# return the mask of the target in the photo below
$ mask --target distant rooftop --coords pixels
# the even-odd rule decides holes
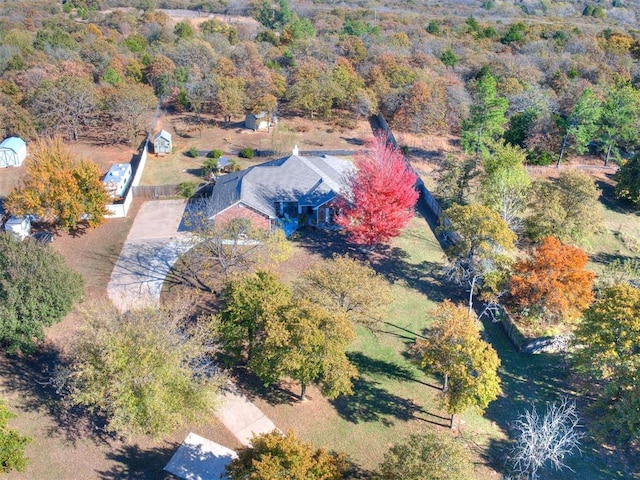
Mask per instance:
[[[154,140],[160,138],[166,139],[166,140],[170,142],[172,138],[171,134],[165,130],[163,128],[154,138]]]

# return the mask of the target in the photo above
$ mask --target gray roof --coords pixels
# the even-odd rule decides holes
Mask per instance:
[[[171,142],[172,138],[171,134],[165,130],[163,129],[154,137],[154,141],[158,139],[158,138],[162,138],[168,141],[169,142]]]
[[[318,207],[342,193],[346,187],[345,177],[353,168],[353,163],[331,156],[315,157],[303,157],[296,154],[254,166],[242,171],[219,177],[213,189],[207,214],[210,218],[236,203],[240,202],[271,218],[277,217],[276,202],[298,202],[304,206]]]

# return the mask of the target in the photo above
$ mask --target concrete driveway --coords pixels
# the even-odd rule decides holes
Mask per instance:
[[[107,290],[108,296],[119,310],[126,311],[133,307],[158,304],[160,297],[160,293],[166,276],[181,253],[186,252],[191,246],[189,234],[178,230],[187,203],[183,200],[160,200],[146,202],[141,206],[113,270]]]

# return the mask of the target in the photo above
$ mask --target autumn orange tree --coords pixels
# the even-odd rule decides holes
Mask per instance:
[[[415,187],[417,176],[410,168],[399,150],[388,143],[385,135],[379,133],[369,144],[368,152],[355,156],[356,171],[347,179],[351,191],[335,221],[347,231],[349,241],[370,249],[400,235],[401,231],[413,216],[413,210],[419,195]]]
[[[585,269],[588,259],[586,253],[578,247],[562,244],[556,237],[546,237],[529,258],[514,264],[510,292],[510,303],[518,308],[520,312],[527,312],[527,317],[531,318],[544,319],[546,324],[556,324],[563,320],[575,320],[593,301],[594,295],[592,290],[595,274]]]
[[[456,305],[447,299],[432,313],[434,321],[424,338],[418,338],[412,348],[412,352],[419,358],[420,365],[424,369],[443,376],[443,402],[447,411],[451,416],[451,429],[455,423],[455,415],[472,408],[482,411],[501,393],[500,380],[497,371],[500,365],[500,359],[491,345],[481,339],[478,321],[475,313],[469,311],[464,306]]]
[[[85,219],[89,227],[95,227],[104,222],[104,215],[108,213],[106,206],[109,200],[108,194],[101,180],[101,175],[97,165],[89,160],[77,159],[59,137],[44,139],[34,144],[27,167],[27,173],[22,185],[10,193],[5,202],[5,208],[13,215],[37,215],[44,221],[67,231],[77,229],[81,219]]]

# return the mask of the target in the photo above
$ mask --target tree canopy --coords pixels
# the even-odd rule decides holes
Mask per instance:
[[[287,242],[282,229],[268,230],[255,225],[249,218],[238,217],[213,223],[207,218],[211,199],[207,198],[200,202],[194,202],[194,207],[187,216],[187,222],[198,241],[197,245],[179,260],[174,267],[174,272],[180,281],[205,292],[217,291],[223,287],[224,280],[233,274],[242,273],[258,268],[266,268],[287,258],[291,248]]]
[[[487,153],[487,147],[504,134],[507,121],[505,114],[508,108],[508,99],[498,96],[496,79],[489,72],[479,78],[475,86],[475,97],[470,109],[470,117],[462,123],[461,142],[466,153],[473,153],[478,161],[481,153]]]
[[[102,305],[84,312],[84,325],[69,355],[69,362],[58,371],[56,381],[71,404],[82,405],[105,418],[108,430],[123,436],[142,434],[157,436],[170,432],[187,422],[205,417],[211,413],[224,380],[209,356],[216,351],[210,347],[212,333],[205,323],[194,323],[188,321],[188,298],[184,304],[133,310],[123,314],[116,311],[114,307]]]
[[[472,407],[482,411],[501,393],[500,380],[497,371],[501,361],[491,345],[481,339],[477,318],[474,313],[469,313],[465,307],[456,305],[447,300],[431,312],[433,320],[424,338],[417,338],[412,348],[423,369],[443,376],[443,403],[448,413],[452,415],[451,427],[454,427],[454,416]]]
[[[346,315],[352,322],[370,327],[374,327],[385,318],[386,310],[392,299],[389,283],[380,275],[373,270],[369,264],[351,258],[347,256],[334,255],[332,259],[319,262],[308,268],[302,275],[295,287],[297,296],[309,298],[316,304],[331,312]]]
[[[546,237],[528,259],[513,264],[513,273],[511,277],[510,300],[518,308],[519,312],[527,312],[525,317],[541,325],[555,325],[563,321],[573,323],[580,318],[582,311],[588,307],[594,298],[593,287],[595,274],[585,268],[589,259],[581,248],[570,245],[563,245],[556,237]]]
[[[483,158],[483,167],[484,173],[482,177],[480,196],[483,204],[498,212],[511,230],[518,231],[522,229],[524,212],[526,206],[531,180],[524,164],[526,160],[526,152],[518,147],[496,143],[493,147],[493,152]]]
[[[247,274],[234,278],[229,279],[223,293],[225,304],[220,314],[219,334],[221,338],[223,350],[236,361],[251,361],[255,349],[266,334],[267,324],[272,317],[280,314],[283,309],[289,306],[292,300],[292,293],[290,289],[279,281],[273,273],[265,271],[258,271],[253,274]]]
[[[80,275],[68,266],[63,257],[48,247],[39,244],[31,239],[20,241],[10,234],[0,234],[0,341],[9,352],[20,350],[32,350],[36,341],[44,339],[44,328],[61,320],[71,309],[74,303],[80,299],[83,293],[83,281]]]
[[[438,231],[445,234],[450,241],[450,245],[446,251],[449,262],[446,268],[447,276],[456,283],[467,287],[469,294],[469,313],[473,305],[473,296],[482,286],[482,280],[489,276],[503,276],[506,267],[511,261],[504,253],[513,249],[516,235],[498,213],[483,205],[477,204],[465,205],[455,205],[447,209],[442,217]],[[496,285],[501,282],[496,278],[491,283]]]
[[[640,438],[640,289],[627,285],[615,285],[604,289],[589,309],[585,311],[583,319],[576,331],[575,343],[578,349],[574,359],[579,370],[594,381],[589,383],[590,394],[595,393],[597,400],[594,408],[597,412],[597,420],[605,434],[612,434],[621,441],[632,442]]]
[[[427,433],[410,435],[408,439],[391,447],[386,454],[374,477],[377,480],[472,480],[473,476],[473,465],[470,461],[467,448],[459,441],[446,434]]]
[[[304,401],[307,385],[318,384],[327,397],[332,398],[351,392],[351,381],[358,373],[346,356],[346,348],[355,338],[354,327],[345,314],[335,310],[329,311],[305,298],[294,298],[289,288],[282,284],[273,273],[259,271],[253,274],[230,280],[225,291],[225,306],[221,313],[217,330],[224,350],[236,359],[245,359],[248,367],[268,385],[289,377],[299,382],[301,386],[300,398]]]
[[[527,234],[535,241],[539,241],[548,236],[554,236],[565,242],[579,243],[601,229],[603,224],[602,207],[599,202],[599,192],[592,177],[585,173],[574,170],[560,172],[557,181],[542,181],[534,182],[529,205],[530,213],[526,220]]]
[[[24,454],[25,447],[32,439],[21,435],[16,431],[8,427],[8,422],[10,418],[15,418],[15,414],[11,413],[4,402],[0,401],[0,471],[6,473],[15,470],[19,472],[23,472],[28,462]]]
[[[226,472],[223,478],[230,480],[243,480],[247,479],[264,480],[275,480],[279,479],[296,480],[339,480],[343,479],[348,466],[345,456],[314,447],[313,445],[302,441],[291,430],[284,435],[277,431],[252,437],[250,446],[241,448],[238,452],[238,458],[231,461],[226,468]]]
[[[379,134],[369,143],[367,153],[355,156],[356,171],[348,179],[349,191],[340,212],[336,218],[336,223],[345,229],[351,242],[370,249],[397,236],[413,216],[413,210],[419,195],[415,187],[417,177],[410,168],[399,150],[390,145],[384,135]]]
[[[103,223],[109,197],[101,178],[101,173],[96,164],[88,160],[77,159],[58,136],[51,139],[41,139],[31,147],[30,159],[27,165],[27,176],[22,180],[22,185],[10,193],[5,202],[5,208],[14,215],[37,215],[43,221],[54,225],[66,231],[79,228],[79,223],[85,221],[89,227],[95,227]]]
[[[616,181],[615,190],[616,197],[629,201],[636,207],[640,205],[640,155],[635,154],[631,159],[624,161],[616,173],[614,177]]]
[[[602,102],[591,88],[585,88],[576,102],[567,118],[562,123],[565,130],[565,134],[557,162],[558,167],[561,162],[569,139],[573,140],[573,147],[577,152],[581,154],[586,152],[589,144],[596,136],[600,124],[602,112]]]

